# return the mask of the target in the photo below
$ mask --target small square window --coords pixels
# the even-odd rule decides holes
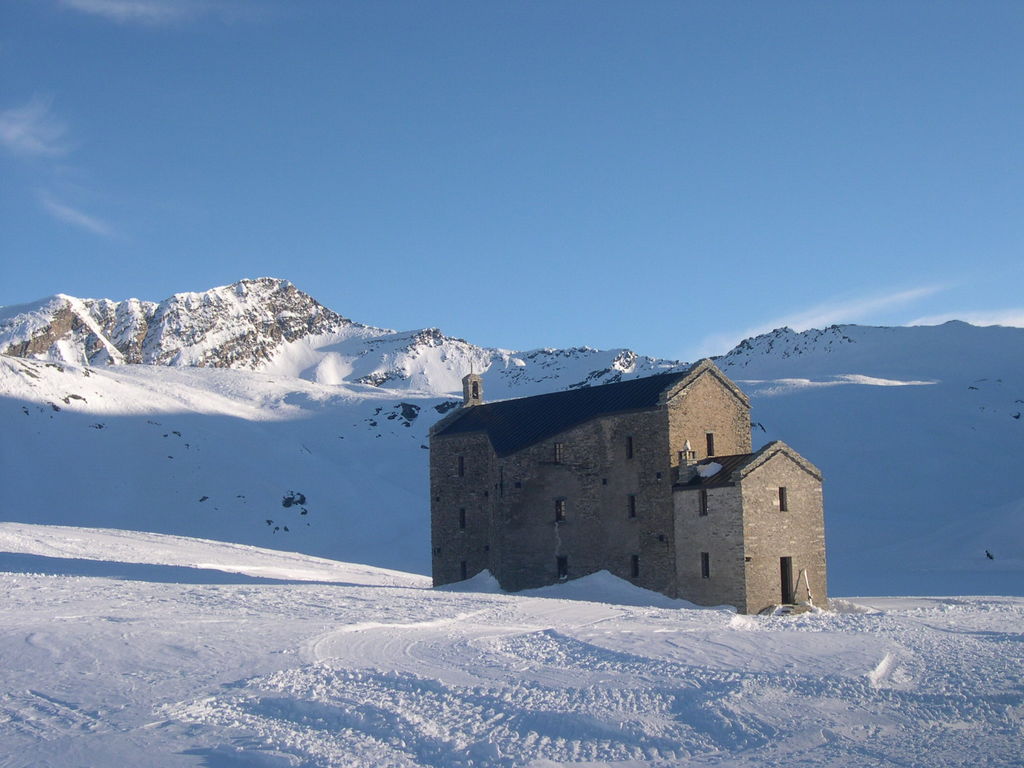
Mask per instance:
[[[566,499],[562,498],[559,498],[554,500],[555,514],[555,521],[558,522],[564,521],[566,517]]]
[[[778,494],[779,510],[783,512],[788,511],[788,495],[786,487],[779,487]]]
[[[522,488],[522,484],[521,481],[517,481],[513,484],[516,489],[520,489]]]
[[[710,578],[710,562],[709,553],[705,552],[700,552],[701,568],[701,576],[704,580]]]

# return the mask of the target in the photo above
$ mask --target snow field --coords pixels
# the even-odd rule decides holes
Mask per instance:
[[[0,548],[52,553],[43,563],[54,572],[63,560],[72,572],[84,552],[167,566],[162,580],[33,575],[30,560],[0,578],[0,766],[134,765],[143,766],[399,766],[704,765],[915,766],[1020,765],[1024,706],[1024,598],[890,598],[840,603],[841,612],[781,617],[741,617],[728,610],[667,607],[653,594],[646,606],[632,587],[633,605],[593,601],[615,584],[600,574],[564,586],[573,599],[434,590],[396,583],[396,574],[357,567],[363,581],[354,584],[347,565],[241,546],[121,532],[3,527]],[[191,547],[213,568],[244,564],[249,583],[182,583],[197,571],[180,554]],[[312,567],[333,572],[339,583],[281,583],[258,577],[264,568],[302,576]]]

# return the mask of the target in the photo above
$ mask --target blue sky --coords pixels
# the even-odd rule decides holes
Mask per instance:
[[[896,324],[949,319],[1024,324],[1024,2],[478,2],[233,2],[218,0],[0,0],[0,306],[56,293],[154,300],[260,275],[285,277],[335,310],[360,321],[402,329],[435,326],[479,344],[520,349],[587,344],[684,359],[725,351],[745,336],[787,324],[799,329],[841,322]]]

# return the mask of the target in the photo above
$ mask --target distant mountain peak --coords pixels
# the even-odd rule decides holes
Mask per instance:
[[[0,317],[0,353],[95,365],[133,363],[220,367],[255,368],[268,361],[282,344],[313,334],[336,333],[356,324],[320,304],[285,279],[265,277],[243,280],[201,292],[180,292],[158,303],[138,300],[80,299],[63,293],[22,307],[12,307]]]

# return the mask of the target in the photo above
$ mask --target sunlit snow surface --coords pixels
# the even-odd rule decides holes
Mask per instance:
[[[251,547],[141,533],[3,524],[0,534],[0,659],[0,766],[20,766],[658,766],[681,765],[931,766],[1020,765],[1024,708],[1024,598],[897,598],[844,601],[841,612],[782,617],[740,617],[729,610],[664,607],[666,602],[605,575],[548,589],[544,598],[429,589],[420,577]],[[619,594],[636,604],[589,602]]]

